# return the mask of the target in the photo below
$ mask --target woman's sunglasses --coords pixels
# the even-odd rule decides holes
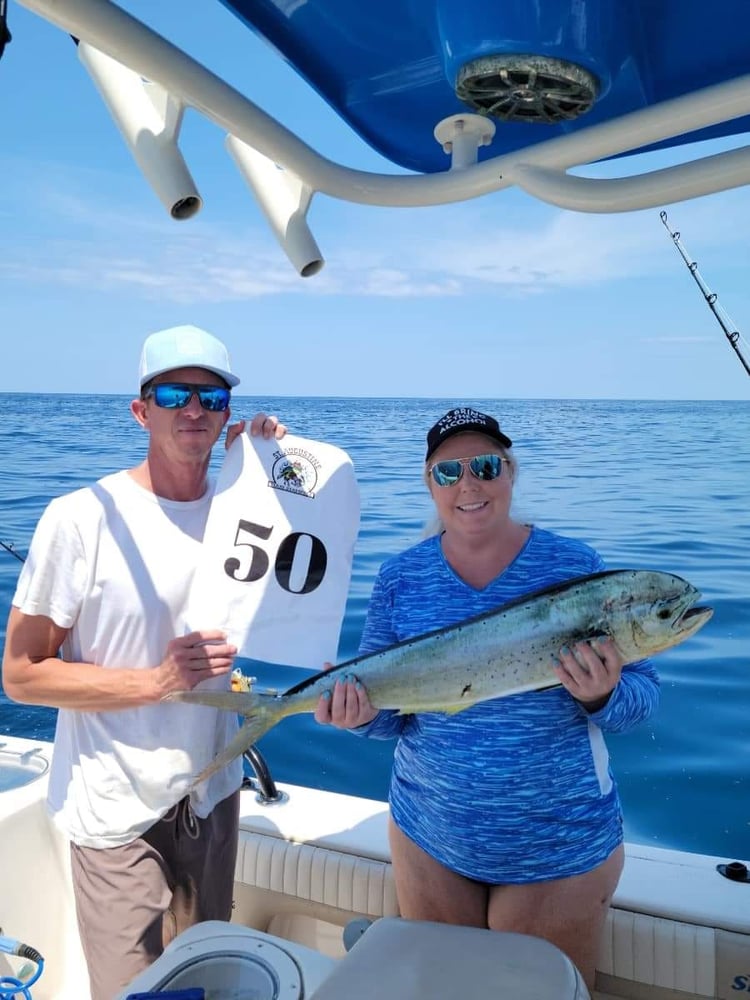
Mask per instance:
[[[144,399],[152,397],[158,407],[170,409],[187,407],[194,394],[198,396],[202,408],[213,412],[224,411],[228,408],[231,396],[231,391],[227,387],[201,384],[175,383],[163,383],[150,386],[143,395]]]
[[[497,479],[502,473],[503,465],[511,460],[496,454],[484,454],[468,458],[438,461],[427,468],[437,485],[444,487],[455,485],[462,478],[464,467],[468,467],[471,474],[477,479],[484,481],[491,481]]]

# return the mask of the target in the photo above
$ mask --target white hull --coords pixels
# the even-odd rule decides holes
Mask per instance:
[[[342,930],[354,918],[398,917],[386,832],[387,806],[382,802],[280,784],[289,797],[277,805],[260,805],[253,790],[242,792],[239,856],[237,861],[234,924],[261,931],[305,956],[311,980],[305,983],[304,996],[309,996],[346,954]],[[608,920],[600,960],[595,1000],[617,997],[639,1000],[714,998],[728,1000],[750,994],[750,883],[729,881],[717,872],[717,864],[733,860],[627,844],[625,869]],[[25,785],[0,792],[0,870],[2,874],[1,935],[26,943],[42,954],[46,965],[32,992],[34,1000],[87,1000],[87,978],[77,934],[66,842],[48,820],[45,803],[47,776],[36,773]],[[53,749],[48,743],[3,736],[0,751],[0,770],[26,752],[29,767],[40,770]],[[0,953],[0,975],[18,975],[20,959]],[[211,938],[208,924],[203,939]],[[464,989],[462,1000],[472,995]]]

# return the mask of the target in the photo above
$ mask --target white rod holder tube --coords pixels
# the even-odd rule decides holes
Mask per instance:
[[[225,145],[249,187],[253,192],[280,245],[299,274],[304,278],[318,273],[324,265],[324,260],[305,218],[312,198],[312,190],[298,178],[234,136],[228,135],[225,141]]]
[[[161,85],[144,80],[135,72],[85,42],[79,42],[77,47],[79,59],[91,77],[143,175],[171,216],[178,220],[190,218],[200,210],[202,201],[187,166],[177,145],[177,136],[182,119],[183,105],[166,92]]]

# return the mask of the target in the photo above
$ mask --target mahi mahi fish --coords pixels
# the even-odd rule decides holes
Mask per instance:
[[[560,685],[551,664],[563,646],[609,635],[627,664],[677,645],[696,633],[713,615],[712,607],[694,607],[701,594],[692,584],[677,576],[660,571],[626,569],[606,571],[578,578],[525,595],[497,609],[347,661],[309,677],[283,692],[214,692],[195,690],[169,694],[167,700],[196,703],[233,711],[247,718],[234,739],[195,779],[196,784],[223,768],[286,716],[314,712],[321,695],[349,676],[362,682],[374,708],[396,710],[402,714],[422,712],[455,713],[482,701]]]

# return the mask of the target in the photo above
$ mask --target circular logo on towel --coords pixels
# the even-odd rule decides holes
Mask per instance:
[[[309,497],[314,496],[313,492],[317,482],[317,472],[312,456],[308,456],[300,452],[293,451],[279,455],[276,459],[271,470],[272,481],[268,484],[275,488]]]

